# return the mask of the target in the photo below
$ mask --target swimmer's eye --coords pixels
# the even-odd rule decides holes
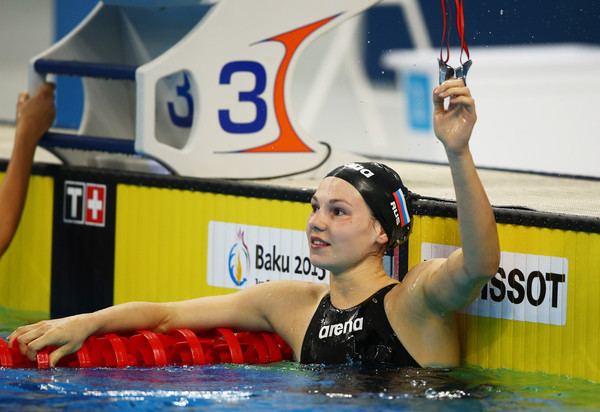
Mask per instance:
[[[333,211],[334,215],[337,216],[341,216],[346,215],[346,211],[340,208],[334,208]]]
[[[311,204],[312,212],[313,213],[315,213],[319,208],[320,207],[316,204]]]

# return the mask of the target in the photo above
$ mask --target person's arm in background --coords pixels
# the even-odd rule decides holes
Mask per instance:
[[[54,84],[46,83],[40,87],[34,97],[29,97],[27,93],[21,93],[18,98],[14,145],[10,161],[4,178],[0,185],[0,256],[2,256],[8,247],[17,229],[25,202],[28,189],[28,185],[36,147],[40,139],[52,124],[55,115],[54,94]]]

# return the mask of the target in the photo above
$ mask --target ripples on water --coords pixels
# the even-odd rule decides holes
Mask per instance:
[[[498,410],[596,410],[600,408],[600,385],[580,380],[563,378],[549,375],[465,368],[451,370],[302,366],[292,363],[282,363],[268,366],[245,366],[223,365],[191,368],[111,369],[0,370],[0,410],[103,410],[110,411],[135,410],[205,410],[321,410],[342,407],[346,410],[416,410],[423,411],[454,410],[459,411]]]

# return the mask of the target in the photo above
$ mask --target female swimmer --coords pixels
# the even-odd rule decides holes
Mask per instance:
[[[50,365],[55,365],[60,358],[79,349],[89,335],[145,329],[163,332],[176,328],[199,330],[223,327],[277,332],[291,346],[296,360],[304,363],[383,362],[403,366],[450,367],[459,365],[459,344],[455,311],[469,304],[483,285],[496,273],[499,263],[499,244],[493,212],[476,171],[468,145],[476,119],[474,100],[462,80],[452,79],[445,82],[434,90],[434,131],[446,150],[455,189],[462,245],[446,259],[434,259],[422,262],[410,269],[401,283],[391,278],[383,270],[382,256],[386,248],[404,240],[410,227],[402,197],[407,193],[397,174],[386,166],[376,163],[356,163],[336,168],[322,180],[311,201],[312,209],[306,228],[312,264],[331,271],[329,286],[304,282],[284,281],[263,283],[226,296],[206,297],[171,303],[132,302],[118,305],[92,313],[45,321],[19,328],[10,335],[10,342],[17,340],[22,353],[34,360],[38,350],[50,345],[59,346],[50,356]],[[442,105],[445,97],[451,97],[447,111]]]

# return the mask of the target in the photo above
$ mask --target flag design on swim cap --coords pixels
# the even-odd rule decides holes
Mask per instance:
[[[405,198],[403,193],[401,189],[399,189],[393,193],[394,200],[396,204],[398,214],[396,224],[400,223],[401,227],[405,226],[411,221],[409,216]]]

